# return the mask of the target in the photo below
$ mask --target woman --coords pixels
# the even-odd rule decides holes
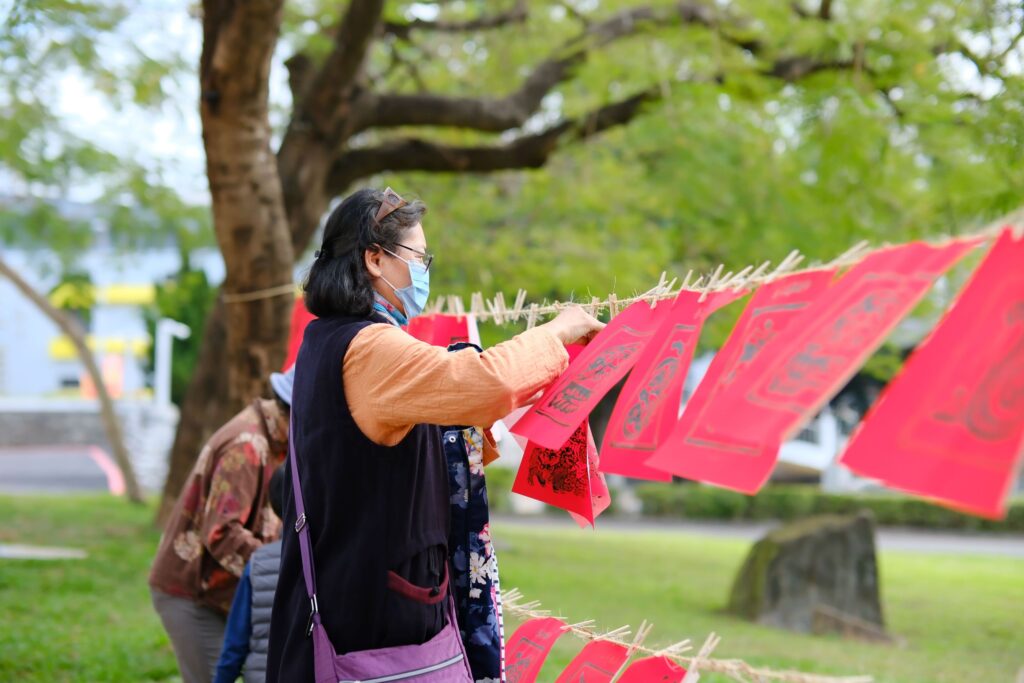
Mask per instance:
[[[449,495],[446,462],[437,424],[490,425],[549,385],[569,364],[565,344],[590,340],[604,325],[574,306],[553,320],[479,354],[472,349],[452,353],[416,340],[399,328],[423,310],[429,293],[430,256],[420,220],[426,210],[421,202],[407,203],[389,189],[384,192],[363,189],[346,198],[328,217],[322,244],[305,285],[307,309],[319,318],[308,325],[298,359],[293,394],[294,444],[318,584],[319,619],[338,654],[428,642],[446,626]],[[313,680],[313,647],[307,632],[311,616],[302,573],[294,500],[287,502],[281,569],[272,618],[267,680],[292,682]]]

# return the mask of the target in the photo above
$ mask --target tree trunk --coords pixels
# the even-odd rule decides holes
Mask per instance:
[[[114,406],[99,369],[91,352],[87,346],[84,334],[79,325],[55,307],[43,296],[37,292],[15,271],[0,258],[0,273],[6,277],[70,338],[96,388],[100,404],[102,420],[117,464],[124,479],[128,498],[135,503],[143,503],[143,497],[127,452]]]
[[[207,320],[197,364],[181,405],[181,418],[169,458],[169,467],[156,520],[158,527],[164,525],[204,443],[221,424],[231,417],[234,406],[226,401],[228,381],[228,358],[226,349],[225,309],[220,299],[211,311]],[[321,216],[328,206],[328,198],[320,192],[321,204],[318,209],[309,198],[296,191],[286,196],[288,211],[296,217],[290,222],[302,224],[291,229],[295,255],[305,250]],[[286,340],[290,321],[290,313],[279,319],[283,326],[279,331],[281,340]],[[286,189],[297,185],[283,178]],[[290,304],[291,298],[283,297]]]
[[[236,407],[265,392],[267,377],[283,360],[292,300],[290,291],[259,294],[292,283],[293,254],[275,156],[270,149],[271,135],[268,111],[268,86],[271,59],[278,37],[283,1],[217,2],[211,0],[204,6],[204,43],[200,72],[202,98],[200,108],[215,231],[227,270],[222,295],[226,327],[227,402]]]
[[[248,0],[244,4],[225,0],[209,0],[203,4],[203,50],[200,66],[201,96],[200,109],[215,232],[227,271],[219,300],[207,323],[199,361],[185,398],[157,522],[164,522],[203,444],[215,428],[254,397],[267,395],[269,373],[279,369],[284,357],[293,298],[290,288],[294,257],[275,156],[270,149],[271,133],[268,114],[269,65],[279,34],[283,0]]]

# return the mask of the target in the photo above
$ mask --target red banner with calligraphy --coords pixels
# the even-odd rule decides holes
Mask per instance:
[[[522,624],[509,639],[505,653],[506,683],[533,683],[554,643],[566,632],[566,623],[556,618],[548,617],[530,619]]]
[[[588,460],[589,495],[591,500],[590,515],[583,515],[573,512],[569,512],[570,516],[575,520],[580,527],[594,526],[597,517],[611,506],[611,494],[604,475],[600,470],[599,456],[596,444],[588,423],[587,435],[588,441],[588,448],[587,452]]]
[[[598,640],[589,642],[556,679],[555,683],[610,683],[629,657],[629,650],[626,646],[616,643]]]
[[[888,386],[853,437],[841,462],[856,473],[882,480],[887,485],[932,498],[968,512],[994,518],[1005,516],[1006,501],[1024,454],[1024,238],[1015,239],[1009,229],[1002,234],[936,330],[918,348],[895,379]]]
[[[651,467],[673,475],[717,485],[747,493],[755,493],[769,477],[777,458],[778,444],[760,448],[736,444],[729,439],[734,426],[731,415],[723,411],[723,406],[731,405],[742,393],[730,398],[735,391],[743,392],[742,378],[752,363],[762,354],[772,355],[785,340],[783,333],[828,289],[835,272],[833,268],[795,274],[763,285],[753,295],[727,342],[717,354],[673,431],[646,464]]]
[[[747,399],[754,409],[748,421],[733,413],[732,421],[741,421],[744,438],[755,444],[780,443],[794,434],[838,389],[842,387],[927,291],[935,280],[964,255],[977,242],[959,241],[943,246],[914,243],[880,250],[868,256],[830,288],[829,293],[809,309],[777,354],[760,356],[750,367]]]
[[[641,301],[633,304],[610,321],[608,325],[581,351],[568,368],[514,428],[515,432],[546,448],[560,448],[597,404],[632,368],[647,341],[666,319],[672,308],[672,301],[662,302],[653,309],[649,303]]]
[[[282,371],[287,371],[295,363],[304,334],[305,328],[316,317],[307,311],[303,297],[297,297],[294,304],[291,317],[288,350],[285,361],[282,367]]]
[[[844,385],[895,326],[923,296],[934,280],[960,258],[974,243],[955,242],[938,248],[918,242],[885,249],[870,254],[837,282],[790,327],[790,333],[773,346],[772,354],[760,354],[737,380],[735,388],[717,400],[713,410],[706,418],[706,425],[717,434],[728,437],[723,441],[747,450],[759,458],[773,457],[766,451],[778,448],[840,388]]]
[[[686,676],[686,669],[673,661],[663,656],[658,656],[636,660],[625,671],[617,683],[680,683]]]
[[[700,293],[684,290],[674,302],[667,318],[642,350],[613,410],[607,426],[601,449],[601,471],[637,478],[668,481],[672,476],[647,466],[643,461],[653,453],[674,427],[678,418],[684,383],[704,321],[713,312],[744,295],[744,291],[727,291],[712,293],[700,302]]]
[[[590,432],[589,425],[585,420],[560,449],[548,449],[530,442],[526,448],[511,491],[569,511],[582,527],[584,519],[587,524],[593,525],[595,518],[610,505],[610,495],[603,476],[597,469],[598,458],[596,444]]]

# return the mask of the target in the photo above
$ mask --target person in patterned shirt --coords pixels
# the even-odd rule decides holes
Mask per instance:
[[[272,375],[273,400],[257,399],[219,429],[204,446],[175,506],[160,543],[149,578],[153,604],[169,636],[184,683],[210,683],[220,652],[228,612],[241,574],[253,551],[279,537],[281,522],[269,506],[268,491],[272,473],[284,460],[287,450],[292,381],[295,369]]]

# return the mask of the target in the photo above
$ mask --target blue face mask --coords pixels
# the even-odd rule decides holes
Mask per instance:
[[[411,283],[408,287],[397,288],[385,279],[384,280],[393,290],[396,296],[402,304],[407,318],[411,319],[421,314],[427,305],[429,298],[429,271],[423,263],[413,260],[407,260],[385,249],[386,252],[406,263],[410,274]]]

